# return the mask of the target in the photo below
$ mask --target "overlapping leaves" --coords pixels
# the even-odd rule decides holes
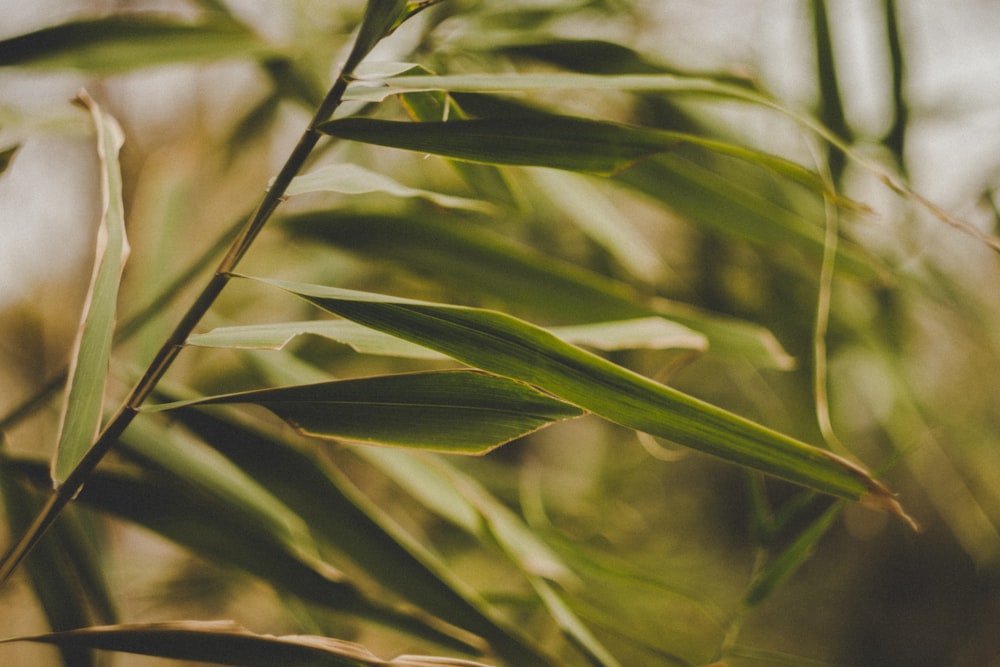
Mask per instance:
[[[544,330],[507,315],[494,311],[419,301],[313,285],[295,284],[275,280],[257,279],[296,294],[334,314],[439,351],[473,367],[522,381],[610,420],[831,494],[895,509],[895,502],[886,489],[860,468],[825,451],[807,445],[657,383],[567,343]]]

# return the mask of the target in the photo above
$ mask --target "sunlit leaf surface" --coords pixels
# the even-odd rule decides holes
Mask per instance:
[[[441,359],[448,357],[430,349],[346,320],[310,320],[306,321],[223,327],[189,337],[188,344],[197,346],[280,350],[295,338],[302,335],[316,335],[342,343],[361,353],[412,358]],[[557,327],[549,327],[550,331],[563,340],[586,347],[607,351],[629,349],[680,349],[704,350],[707,344],[705,337],[681,325],[658,316],[637,319]]]
[[[329,191],[344,194],[363,194],[380,192],[399,197],[416,197],[423,198],[443,208],[452,208],[486,212],[492,211],[494,207],[483,201],[447,195],[427,190],[409,187],[402,184],[383,174],[377,173],[355,164],[336,164],[318,168],[314,171],[295,177],[286,192],[289,196],[313,192]]]

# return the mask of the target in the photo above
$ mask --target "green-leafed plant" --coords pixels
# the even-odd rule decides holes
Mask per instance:
[[[494,2],[370,0],[271,9],[296,18],[288,44],[268,37],[221,2],[201,2],[186,15],[127,11],[82,18],[0,41],[0,69],[42,77],[69,69],[91,78],[75,100],[97,150],[101,209],[92,272],[68,365],[4,414],[0,480],[10,537],[0,580],[30,582],[50,631],[9,632],[0,651],[27,642],[54,644],[65,665],[104,664],[110,652],[233,665],[592,665],[813,664],[787,621],[783,645],[755,626],[783,594],[809,606],[794,576],[846,514],[873,525],[870,510],[916,528],[882,475],[912,461],[914,440],[940,408],[931,394],[913,389],[907,353],[926,354],[907,325],[923,309],[957,301],[954,322],[977,310],[974,297],[934,267],[913,271],[903,253],[866,240],[855,222],[875,216],[847,187],[845,173],[882,181],[903,206],[975,238],[976,248],[1000,248],[995,237],[931,204],[908,185],[905,172],[869,157],[844,119],[824,2],[813,2],[820,101],[815,115],[776,100],[747,78],[685,74],[601,35],[564,36],[577,19],[642,21],[627,1]],[[237,64],[249,72],[238,110],[211,109],[218,119],[177,129],[181,147],[160,163],[122,148],[156,141],[116,119],[114,87],[155,67],[209,68]],[[949,471],[915,476],[968,553],[985,564],[997,555],[996,509],[963,470],[980,459],[970,454]],[[895,5],[885,2],[895,122],[882,147],[902,165],[907,115]],[[779,151],[732,122],[722,131],[716,111],[734,106],[788,124],[803,150]],[[846,379],[863,367],[879,374],[893,409],[871,413]],[[306,127],[265,188],[259,167],[292,122]],[[58,128],[24,120],[0,154],[0,170],[16,169],[18,144]],[[173,570],[145,571],[128,536],[150,535]],[[841,391],[840,414],[857,413],[838,440],[827,390]],[[158,585],[168,587],[153,613],[128,601]],[[20,428],[52,423],[52,451]],[[846,650],[815,657],[837,661],[862,659]],[[940,500],[957,483],[970,498]]]

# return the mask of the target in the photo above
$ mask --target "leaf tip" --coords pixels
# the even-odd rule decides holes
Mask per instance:
[[[915,532],[922,532],[922,526],[911,516],[905,511],[900,503],[895,496],[879,485],[880,488],[872,491],[864,495],[860,498],[860,503],[865,506],[890,513],[901,519],[905,523]]]

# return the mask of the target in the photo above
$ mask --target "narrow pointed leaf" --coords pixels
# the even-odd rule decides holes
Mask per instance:
[[[556,620],[560,629],[588,658],[591,663],[598,667],[620,667],[621,664],[597,638],[590,631],[566,603],[547,582],[538,577],[531,577],[532,585],[550,613]]]
[[[154,410],[214,404],[249,403],[266,407],[305,435],[330,439],[341,438],[366,442],[468,454],[480,454],[556,421],[584,414],[580,409],[539,393],[526,385],[496,376],[473,372],[453,371],[392,375],[263,390],[203,398],[156,406]]]
[[[79,502],[142,526],[208,559],[224,565],[237,567],[299,598],[328,609],[378,623],[457,650],[474,651],[462,633],[423,614],[394,610],[369,599],[343,573],[282,535],[277,535],[237,505],[223,501],[212,493],[160,471],[141,473],[107,470],[93,473],[79,496]],[[19,477],[41,488],[44,480],[44,465],[29,459],[2,458],[0,464],[13,477]],[[127,440],[121,444],[128,449]]]
[[[648,284],[655,284],[667,274],[667,268],[658,251],[639,231],[629,217],[611,202],[609,198],[593,180],[583,175],[548,169],[530,169],[529,183],[542,194],[545,200],[555,206],[574,224],[596,243],[605,248],[612,257],[633,276]]]
[[[95,553],[84,540],[78,514],[68,512],[51,530],[44,541],[39,544],[25,564],[29,580],[50,627],[55,630],[65,630],[100,622],[112,622],[116,619]],[[26,484],[0,464],[0,491],[6,513],[7,523],[13,533],[20,533],[28,529],[32,519],[40,509],[41,491]],[[63,659],[67,664],[84,667],[95,664],[87,650],[62,648]]]
[[[532,639],[511,625],[499,611],[461,581],[431,550],[397,526],[391,518],[362,495],[342,473],[327,459],[201,410],[181,409],[171,413],[269,490],[307,521],[316,536],[359,567],[386,590],[392,591],[426,613],[483,638],[495,654],[504,658],[509,664],[527,667],[550,667],[555,664],[536,647]],[[361,450],[405,451],[361,446]]]
[[[518,197],[512,190],[506,174],[495,166],[454,160],[450,164],[467,185],[482,196],[492,202],[516,205]],[[452,96],[442,91],[427,91],[400,95],[398,101],[412,120],[424,122],[452,119],[463,119],[469,117]],[[429,72],[421,67],[418,71]]]
[[[404,450],[384,448],[355,448],[353,452],[389,477],[421,504],[479,539],[488,536],[500,546],[516,566],[527,574],[571,585],[579,583],[573,573],[546,544],[537,537],[518,516],[481,486],[476,480],[454,468],[446,458],[438,456],[416,456]]]
[[[525,382],[614,422],[822,491],[902,513],[889,491],[858,466],[828,452],[806,444],[660,384],[571,345],[540,328],[499,312],[325,287],[256,278],[261,281],[296,294],[330,312],[435,349],[469,365]]]
[[[223,327],[189,337],[187,344],[205,347],[281,350],[296,337],[303,335],[316,335],[342,343],[361,353],[368,354],[409,358],[444,359],[446,355],[347,320],[312,320],[306,321]],[[550,331],[563,340],[589,348],[608,351],[631,349],[690,349],[702,351],[708,346],[704,336],[684,326],[660,317],[647,317],[628,320],[557,327],[549,327]]]
[[[13,66],[43,69],[76,69],[100,75],[171,63],[204,61],[236,56],[262,56],[275,53],[275,49],[239,24],[225,20],[188,23],[161,16],[128,14],[73,21],[0,41],[0,67]]]
[[[79,497],[80,502],[143,526],[204,556],[220,562],[238,566],[307,599],[344,611],[356,611],[359,606],[359,592],[336,569],[319,561],[292,544],[262,528],[244,515],[210,500],[208,496],[189,485],[159,474],[136,475],[117,471],[94,472]],[[5,458],[2,465],[14,475],[18,475],[39,485],[41,466],[30,460]]]
[[[454,196],[406,186],[380,173],[369,170],[355,164],[339,163],[319,168],[309,173],[298,176],[293,180],[286,191],[287,195],[292,196],[306,193],[326,191],[349,194],[383,193],[398,197],[415,198],[423,198],[442,208],[452,208],[491,213],[496,208],[484,201]]]
[[[212,448],[180,429],[170,429],[167,435],[161,431],[162,425],[152,423],[147,419],[135,420],[117,447],[129,458],[141,464],[144,468],[164,471],[198,488],[220,505],[231,508],[239,520],[255,526],[292,550],[315,556],[316,548],[306,523],[264,488]]]
[[[444,667],[485,667],[482,663],[450,658],[422,656],[403,656],[390,660],[381,659],[359,644],[322,636],[297,635],[283,636],[256,634],[231,621],[177,621],[173,622],[100,626],[49,634],[0,640],[4,642],[28,641],[52,644],[64,647],[99,649],[190,661],[246,667],[272,667],[277,664],[286,667],[427,667],[433,665]]]
[[[57,486],[65,479],[89,448],[99,429],[103,397],[114,328],[116,307],[121,274],[129,251],[125,230],[121,175],[118,154],[124,140],[121,130],[116,121],[102,111],[86,93],[80,93],[79,101],[90,113],[97,131],[98,154],[101,165],[102,215],[98,231],[93,273],[83,309],[80,328],[74,345],[57,450],[53,463],[53,480]]]
[[[828,509],[799,535],[792,543],[767,564],[754,578],[744,596],[744,603],[749,607],[757,606],[770,596],[772,592],[793,575],[804,562],[812,555],[819,540],[826,534],[843,510],[843,503],[836,503]]]
[[[749,103],[781,113],[845,154],[854,164],[875,175],[889,188],[901,196],[917,204],[942,222],[957,228],[995,250],[1000,251],[1000,240],[951,214],[913,190],[895,174],[853,148],[849,142],[809,115],[783,105],[772,98],[748,87],[705,78],[680,76],[669,74],[635,74],[608,76],[568,73],[546,73],[542,74],[482,74],[439,76],[405,76],[386,79],[384,91],[362,91],[356,99],[379,100],[393,94],[421,91],[512,92],[533,90],[586,89],[602,90],[664,92],[705,95]],[[707,140],[699,142],[697,137],[682,135],[686,141],[759,163],[787,176],[822,190],[839,202],[838,193],[829,190],[816,174],[790,162],[731,145]]]
[[[349,72],[353,71],[381,40],[390,34],[406,21],[420,11],[440,1],[440,0],[419,1],[409,0],[368,0],[355,43],[343,69]]]
[[[329,121],[318,126],[318,130],[335,137],[482,163],[546,167],[604,175],[612,175],[649,156],[672,150],[682,144],[689,143],[760,164],[808,185],[820,187],[819,179],[805,168],[778,157],[733,144],[685,133],[639,127],[604,121],[537,113],[527,117],[502,117],[441,122],[412,123],[362,118],[347,118]]]
[[[754,189],[755,182],[744,176],[739,178],[698,163],[678,153],[672,153],[649,160],[618,175],[617,179],[661,202],[671,210],[696,224],[727,236],[748,240],[767,249],[789,247],[800,249],[815,258],[821,258],[824,251],[824,237],[822,228],[809,220],[807,215],[773,201]],[[845,273],[867,280],[891,281],[891,275],[879,260],[858,246],[842,242],[837,247],[837,268]]]
[[[565,321],[621,320],[657,316],[679,323],[706,336],[712,353],[744,359],[766,368],[788,369],[794,366],[794,361],[770,332],[758,325],[705,312],[684,304],[663,299],[650,300],[641,297],[628,285],[522,246],[486,229],[409,217],[351,215],[342,213],[316,212],[292,217],[283,224],[293,234],[315,238],[379,260],[390,260],[402,269],[436,279],[443,284],[461,284],[478,295],[482,294],[506,304]]]
[[[304,335],[317,335],[347,345],[355,351],[363,354],[420,359],[443,359],[448,357],[430,349],[371,329],[346,320],[314,320],[297,322],[284,322],[254,325],[243,325],[217,328],[202,334],[196,334],[189,337],[186,344],[194,346],[245,349],[260,349],[281,350],[295,338]]]

